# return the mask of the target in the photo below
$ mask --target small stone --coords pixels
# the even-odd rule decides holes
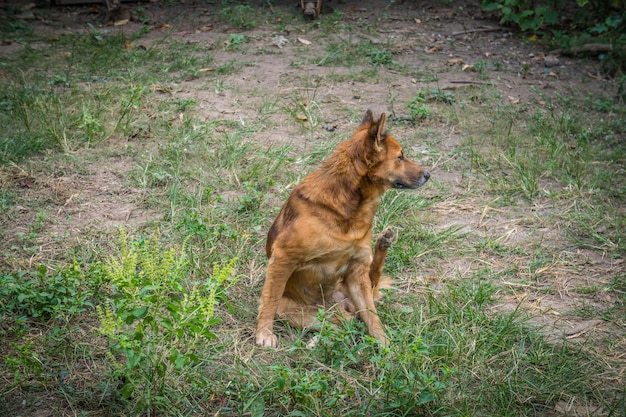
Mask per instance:
[[[560,62],[558,58],[559,57],[557,57],[553,55],[548,55],[544,57],[544,65],[547,67],[551,67],[558,66]]]

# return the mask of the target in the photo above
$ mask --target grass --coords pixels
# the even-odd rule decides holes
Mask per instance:
[[[374,23],[356,20],[339,10],[305,25],[292,9],[225,2],[212,6],[211,23],[228,28],[204,42],[189,42],[182,36],[144,25],[134,33],[86,26],[85,31],[44,37],[25,23],[2,25],[0,36],[21,42],[0,64],[0,200],[0,414],[28,416],[44,411],[57,415],[211,415],[526,416],[553,415],[560,406],[591,415],[626,416],[624,387],[625,243],[624,108],[602,93],[548,95],[535,90],[526,101],[512,106],[491,83],[452,92],[443,89],[435,65],[405,67],[394,62],[401,49],[392,38],[382,43],[371,40],[389,17],[381,14]],[[354,130],[372,96],[397,116],[388,122],[392,133],[404,146],[406,155],[432,170],[432,180],[418,192],[389,191],[384,197],[374,222],[375,234],[390,225],[397,233],[384,270],[395,280],[378,310],[392,344],[384,349],[370,338],[359,320],[333,327],[324,312],[317,346],[308,348],[314,334],[277,323],[278,350],[258,349],[253,343],[258,297],[266,266],[264,247],[267,230],[292,188]],[[270,47],[263,42],[288,27],[310,40],[312,45],[286,47],[274,58],[294,63],[276,86],[242,68],[264,70],[251,62],[249,52]],[[494,79],[501,73],[531,72],[481,64],[478,79]],[[570,335],[572,327],[596,319],[595,326]]]

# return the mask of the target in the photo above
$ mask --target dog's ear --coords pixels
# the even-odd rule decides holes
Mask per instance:
[[[372,111],[368,109],[364,117],[363,118],[361,125],[363,126],[366,125],[372,125],[374,122]]]
[[[385,131],[386,133],[386,114],[382,113],[378,122],[378,129],[376,135],[377,142],[378,144],[386,138]]]
[[[370,139],[373,140],[374,145],[374,149],[378,152],[380,152],[382,148],[382,143],[386,138],[385,132],[386,126],[386,114],[382,113],[378,121],[376,122],[372,121],[368,127],[368,131]]]

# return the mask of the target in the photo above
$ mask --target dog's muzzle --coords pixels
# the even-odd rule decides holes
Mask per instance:
[[[426,183],[429,179],[430,177],[430,173],[428,172],[424,172],[424,174],[416,181],[414,181],[410,183],[403,182],[399,180],[394,181],[393,183],[393,187],[397,189],[414,189],[420,187]]]

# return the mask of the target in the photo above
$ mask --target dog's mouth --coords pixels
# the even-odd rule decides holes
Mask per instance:
[[[426,171],[418,180],[410,183],[404,182],[400,180],[396,180],[392,183],[394,188],[397,189],[414,189],[420,187],[426,183],[430,177],[430,174]]]

